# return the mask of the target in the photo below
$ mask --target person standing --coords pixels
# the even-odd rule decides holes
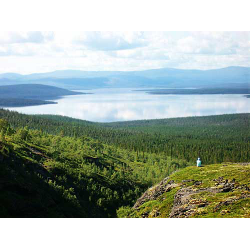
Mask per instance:
[[[197,167],[201,167],[201,161],[199,157],[197,160]]]

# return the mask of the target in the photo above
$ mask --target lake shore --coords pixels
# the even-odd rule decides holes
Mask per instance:
[[[157,95],[210,95],[229,94],[233,95],[236,94],[242,94],[247,95],[245,94],[250,94],[250,89],[248,88],[213,88],[215,89],[209,88],[197,89],[193,89],[189,88],[191,89],[161,89],[145,90],[148,94]]]
[[[158,119],[180,117],[201,116],[227,114],[242,113],[250,113],[250,99],[241,94],[223,94],[183,95],[179,94],[173,95],[158,95],[148,94],[143,88],[142,91],[135,91],[139,88],[128,89],[106,88],[104,89],[96,89],[90,90],[92,94],[78,95],[70,95],[49,101],[57,102],[57,104],[46,104],[46,105],[9,108],[11,110],[17,111],[26,114],[44,114],[68,116],[74,118],[96,122],[107,122],[124,121],[139,120]]]

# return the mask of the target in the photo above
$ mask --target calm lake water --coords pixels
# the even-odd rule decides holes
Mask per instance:
[[[47,105],[16,108],[8,108],[8,109],[27,114],[54,114],[61,115],[92,121],[105,122],[134,120],[145,119],[168,118],[176,117],[199,116],[238,113],[246,113],[250,112],[250,98],[247,98],[242,95],[151,95],[141,91],[133,91],[136,89],[96,89],[86,91],[94,94],[85,95],[67,96],[61,99],[57,100],[58,104]]]

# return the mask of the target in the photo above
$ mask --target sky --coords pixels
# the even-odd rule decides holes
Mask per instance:
[[[246,31],[228,32],[186,32],[172,32],[151,32],[147,31],[143,32],[120,32],[92,31],[56,32],[47,31],[12,32],[0,31],[0,73],[11,72],[25,74],[45,72],[70,69],[75,70],[98,71],[127,71],[163,68],[196,69],[208,69],[221,68],[231,66],[243,66],[250,67],[250,32]]]

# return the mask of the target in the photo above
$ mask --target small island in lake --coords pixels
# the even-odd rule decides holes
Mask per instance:
[[[199,88],[195,89],[194,88],[190,89],[158,89],[146,90],[147,93],[155,95],[201,95],[224,94],[246,94],[246,96],[248,98],[247,94],[250,94],[250,89],[248,88]]]

